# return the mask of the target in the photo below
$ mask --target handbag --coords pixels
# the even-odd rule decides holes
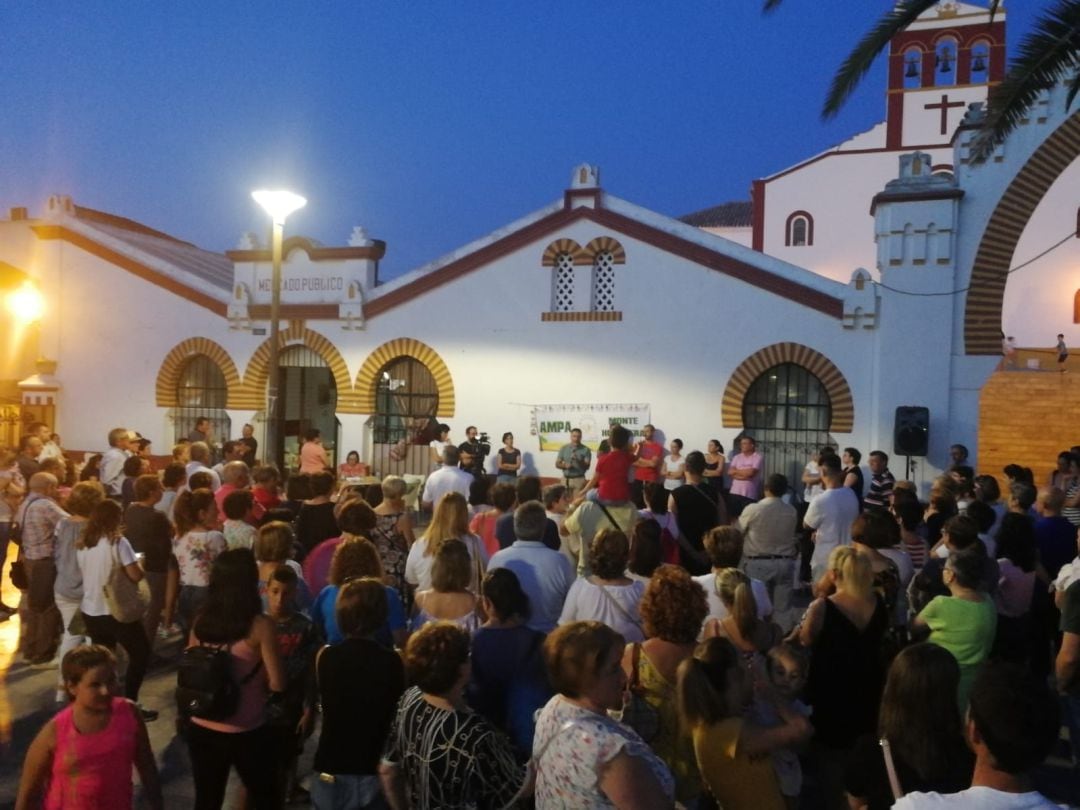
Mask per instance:
[[[21,557],[21,550],[18,558],[12,562],[10,569],[10,578],[13,585],[20,591],[26,591],[29,586],[29,580],[25,565]]]
[[[103,594],[110,613],[118,622],[126,624],[140,620],[144,615],[150,600],[149,586],[144,577],[138,582],[132,581],[125,571],[125,566],[121,565],[116,544],[112,544],[113,565],[108,580],[103,586]],[[110,542],[105,537],[103,542]]]
[[[641,651],[641,643],[633,643],[632,648],[632,671],[624,701],[621,722],[635,731],[648,744],[659,734],[661,722],[658,711],[646,700],[644,687],[640,684],[639,666]]]

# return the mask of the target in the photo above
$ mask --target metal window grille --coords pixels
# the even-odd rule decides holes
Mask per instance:
[[[613,258],[610,252],[601,252],[596,256],[593,267],[592,286],[592,303],[591,310],[595,312],[606,312],[615,310],[615,271]]]
[[[425,439],[427,429],[436,417],[438,406],[438,389],[433,375],[421,362],[409,357],[400,357],[391,361],[378,372],[376,402],[373,430],[373,441],[378,444],[391,444],[404,439],[411,444]]]
[[[798,217],[792,221],[792,233],[790,242],[792,246],[803,246],[807,245],[808,224],[806,219],[802,217]]]
[[[566,312],[573,311],[574,287],[574,267],[571,255],[563,253],[557,256],[553,276],[553,293],[552,310],[556,312]]]
[[[764,474],[783,473],[796,491],[801,491],[799,484],[805,465],[820,447],[834,444],[828,432],[831,422],[831,403],[828,393],[818,378],[802,366],[786,363],[769,368],[755,380],[748,390],[743,402],[743,421],[745,432],[752,436],[764,458]]]
[[[178,441],[187,437],[199,418],[206,417],[210,420],[212,435],[217,442],[230,437],[231,420],[225,408],[227,401],[227,388],[223,374],[219,366],[206,355],[195,355],[187,363],[181,372],[177,387],[177,407],[174,411],[174,440]]]

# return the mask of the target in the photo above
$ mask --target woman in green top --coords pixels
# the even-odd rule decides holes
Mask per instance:
[[[972,684],[981,666],[988,656],[994,641],[997,621],[996,607],[990,596],[979,589],[985,568],[983,558],[974,551],[951,552],[943,571],[943,580],[950,592],[950,596],[936,596],[912,622],[912,632],[916,635],[929,630],[928,641],[944,648],[953,654],[960,666],[961,675],[958,693],[958,703],[962,711],[966,708]]]

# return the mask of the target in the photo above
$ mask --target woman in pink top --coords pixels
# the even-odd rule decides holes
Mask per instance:
[[[285,676],[276,645],[274,623],[263,614],[258,589],[258,571],[254,556],[249,549],[235,549],[221,553],[214,562],[206,601],[193,626],[188,646],[208,645],[228,648],[231,655],[232,676],[241,689],[237,709],[231,716],[217,721],[191,717],[187,735],[196,795],[194,807],[198,810],[222,807],[230,770],[234,765],[248,793],[250,806],[257,810],[281,806],[280,782],[272,765],[276,760],[276,741],[273,730],[266,725],[265,711],[268,702],[279,699],[285,687]]]
[[[147,805],[158,810],[164,807],[157,768],[145,726],[134,703],[114,695],[116,685],[115,658],[109,649],[100,645],[85,645],[73,649],[64,657],[61,667],[63,680],[71,702],[42,728],[27,752],[15,807],[19,810],[41,807],[50,810],[86,810],[101,808],[131,808],[133,803],[132,766],[138,769]]]
[[[325,449],[322,445],[321,432],[313,428],[306,431],[304,437],[304,443],[301,448],[299,456],[299,472],[310,474],[330,469],[329,459]]]

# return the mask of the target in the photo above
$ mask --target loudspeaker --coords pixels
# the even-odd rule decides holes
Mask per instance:
[[[928,451],[929,435],[929,408],[918,406],[900,406],[896,408],[894,432],[894,454],[905,456],[926,456]]]

